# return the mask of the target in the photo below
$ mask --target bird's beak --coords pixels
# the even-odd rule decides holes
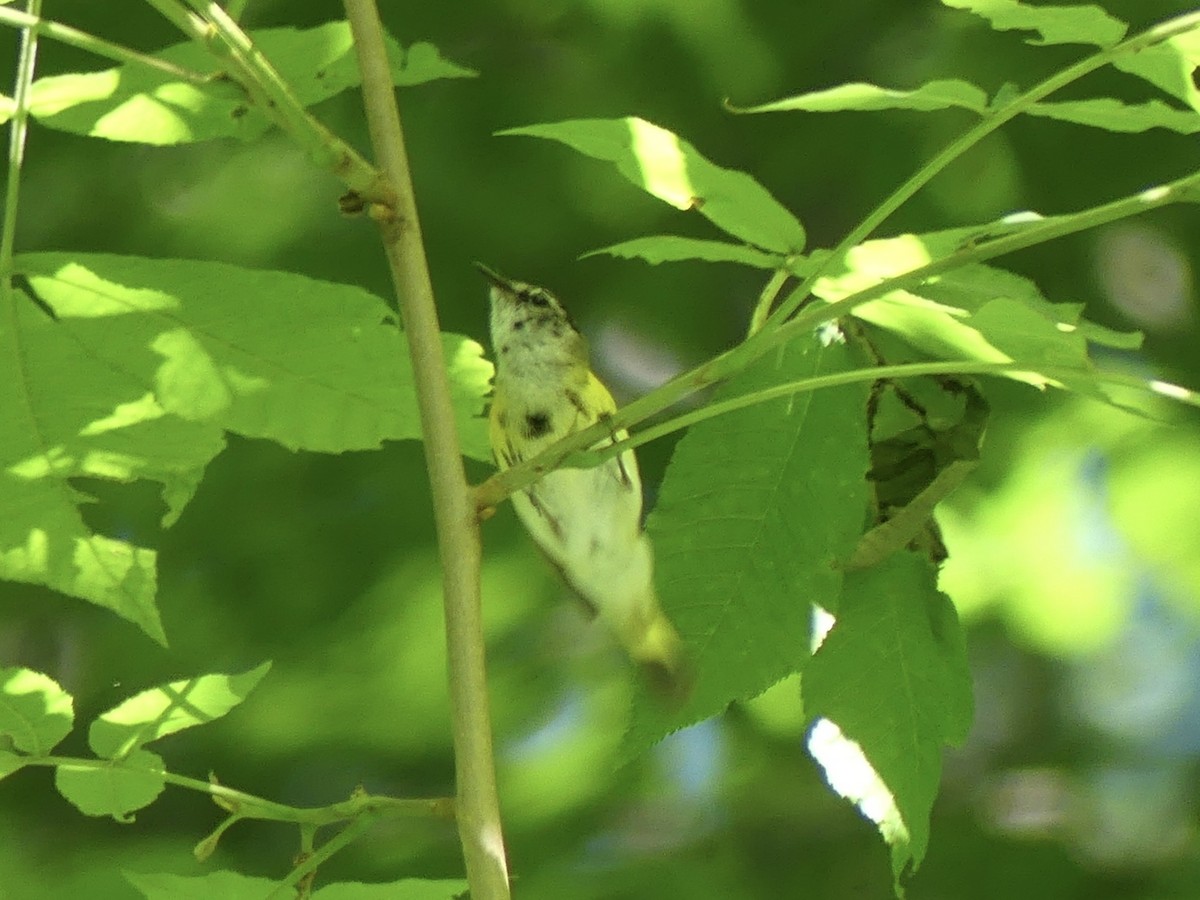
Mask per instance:
[[[511,292],[513,288],[512,282],[502,276],[487,266],[477,261],[472,264],[483,275],[486,280],[496,287]]]

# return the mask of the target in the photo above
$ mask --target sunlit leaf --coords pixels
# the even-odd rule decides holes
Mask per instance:
[[[981,264],[968,264],[934,277],[917,286],[897,290],[855,308],[853,315],[898,335],[934,358],[971,360],[981,362],[1029,364],[1029,369],[1010,373],[1006,376],[1038,385],[1059,384],[1103,398],[1108,396],[1095,378],[1087,350],[1088,341],[1125,350],[1140,346],[1140,335],[1113,331],[1082,320],[1082,304],[1050,304],[1032,281],[998,268]],[[832,302],[951,254],[971,237],[960,230],[925,235],[908,235],[865,243],[853,249],[843,262],[831,267],[813,288],[816,295]],[[1051,377],[1040,373],[1040,368],[1068,369]]]
[[[849,556],[863,527],[867,501],[866,385],[853,385],[756,405],[697,424],[680,440],[647,526],[656,550],[656,582],[664,606],[685,640],[696,675],[695,691],[682,710],[669,710],[648,700],[637,705],[625,747],[635,754],[677,728],[719,712],[733,700],[753,696],[803,666],[810,653],[811,603],[836,609],[843,572],[835,563]],[[764,358],[726,385],[721,397],[738,396],[776,383],[854,368],[857,354],[840,342],[823,343],[814,336],[807,336]]]
[[[927,111],[958,107],[982,114],[988,108],[988,94],[980,88],[962,80],[940,80],[928,82],[913,90],[897,90],[866,83],[850,83],[827,89],[803,94],[768,103],[745,108],[732,108],[737,113],[759,113],[789,111],[823,112],[844,111],[871,111],[889,109],[901,109]]]
[[[226,78],[213,76],[207,81],[198,83],[138,64],[132,63],[104,71],[50,76],[35,81],[31,93],[31,115],[48,127],[111,140],[158,144],[175,144],[223,137],[256,138],[268,129],[270,122],[238,85]],[[279,28],[251,32],[252,39],[286,81],[297,99],[308,107],[359,84],[359,74],[348,23],[332,22],[309,29]],[[474,72],[443,59],[433,45],[418,42],[405,50],[390,36],[386,37],[394,84],[404,87],[436,79],[472,76]],[[161,59],[200,74],[218,73],[218,61],[193,41],[167,47],[156,55]]]
[[[728,234],[753,245],[784,254],[799,253],[805,246],[805,232],[798,220],[749,174],[716,166],[680,137],[643,119],[629,117],[624,119],[582,119],[507,129],[499,134],[533,136],[559,141],[588,156],[614,163],[618,171],[635,185],[681,210],[695,209]]]
[[[116,611],[156,639],[165,640],[154,605],[155,553],[129,541],[91,532],[79,508],[87,498],[72,480],[84,476],[123,483],[146,479],[161,484],[169,524],[192,496],[206,464],[222,449],[224,430],[274,440],[290,448],[330,452],[377,447],[384,441],[421,436],[407,347],[386,304],[363,290],[286,273],[250,270],[216,263],[93,255],[29,254],[18,257],[16,267],[28,288],[13,293],[13,307],[0,333],[0,419],[13,424],[0,433],[0,577],[46,585]],[[491,459],[481,416],[491,368],[476,342],[449,333],[442,338],[466,454]]]
[[[45,756],[70,732],[74,721],[73,700],[54,680],[43,674],[22,668],[0,668],[0,734],[9,738],[15,748],[30,755]]]
[[[1068,44],[1089,44],[1105,47],[1118,43],[1125,35],[1127,24],[1111,16],[1099,6],[1089,5],[1058,6],[1025,4],[1014,0],[940,0],[944,5],[969,11],[987,19],[994,30],[1036,31],[1038,36],[1028,39],[1027,43],[1039,45]]]
[[[1097,98],[1088,100],[1038,103],[1025,108],[1024,112],[1030,115],[1055,119],[1117,132],[1135,133],[1162,127],[1185,135],[1200,132],[1200,115],[1196,111],[1178,109],[1155,99],[1135,106],[1112,98]]]
[[[943,745],[962,743],[971,725],[973,705],[963,634],[951,602],[935,589],[936,573],[932,563],[913,553],[899,553],[877,567],[847,573],[835,623],[804,672],[802,690],[806,713],[835,723],[842,736],[856,744],[890,796],[899,815],[899,824],[888,813],[888,805],[877,788],[854,798],[864,813],[876,821],[892,849],[893,872],[898,882],[910,865],[914,870],[925,856],[929,835],[929,815],[938,790]],[[844,752],[830,753],[820,760],[827,769],[848,758]]]
[[[87,816],[111,816],[118,821],[133,822],[132,813],[152,803],[165,787],[163,759],[148,751],[139,749],[120,761],[115,761],[99,766],[89,766],[76,763],[65,763],[56,767],[55,785],[60,794]]]
[[[589,252],[583,258],[603,254],[629,259],[641,259],[651,264],[692,260],[699,260],[711,262],[730,262],[765,269],[777,269],[783,264],[783,257],[758,250],[750,246],[670,235],[656,235],[631,240]]]
[[[1200,64],[1200,27],[1142,49],[1138,53],[1119,56],[1113,62],[1114,67],[1150,82],[1168,94],[1182,101],[1196,111],[1200,111],[1200,90],[1195,79],[1195,73]]]
[[[138,748],[154,740],[187,728],[207,723],[223,716],[242,702],[270,669],[270,663],[265,663],[247,672],[233,676],[217,674],[200,676],[163,685],[137,694],[104,713],[91,723],[88,736],[89,746],[101,758],[125,757]]]

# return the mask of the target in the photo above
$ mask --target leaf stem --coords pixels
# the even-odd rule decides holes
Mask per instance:
[[[309,875],[336,853],[354,841],[377,823],[383,817],[378,813],[370,813],[352,821],[313,852],[306,855],[268,896],[265,900],[275,900],[295,896],[291,889]]]
[[[43,36],[118,62],[142,65],[196,84],[203,84],[211,81],[211,76],[187,69],[154,56],[142,53],[67,25],[6,7],[0,6],[0,24],[29,29]]]
[[[857,306],[903,288],[912,287],[945,272],[969,263],[979,262],[1169,204],[1200,201],[1200,171],[1171,182],[1075,213],[1041,219],[1020,226],[1011,232],[991,239],[986,236],[976,244],[968,242],[950,255],[882,281],[832,303],[812,304],[780,327],[766,331],[680,375],[650,393],[621,408],[608,420],[563,438],[533,458],[494,475],[475,490],[480,508],[494,506],[514,491],[526,487],[580,451],[585,450],[617,430],[635,425],[686,397],[740,371],[767,352],[825,323],[850,313]]]
[[[413,799],[356,793],[346,800],[318,807],[292,807],[234,789],[211,780],[207,781],[162,770],[133,766],[126,762],[119,765],[123,769],[146,772],[162,777],[166,783],[207,794],[224,809],[239,818],[285,822],[321,826],[355,819],[368,813],[401,818],[431,818],[447,820],[454,817],[454,801],[449,798]],[[52,756],[21,757],[24,766],[56,767],[65,766],[80,769],[105,770],[114,768],[113,760]]]
[[[1010,362],[983,362],[967,360],[940,360],[925,362],[875,366],[784,383],[710,404],[647,428],[600,449],[577,452],[567,458],[564,464],[585,468],[593,467],[636,447],[702,421],[772,400],[823,389],[879,380],[936,375],[1009,375],[1029,372],[1058,382],[1083,374],[1081,370],[1064,367],[1031,366],[1027,364]],[[1094,380],[1169,397],[1200,408],[1200,394],[1178,386],[1119,373],[1096,371],[1085,373]]]
[[[304,149],[315,164],[330,171],[365,201],[390,204],[391,200],[378,171],[353,148],[313,117],[295,95],[286,81],[254,45],[250,37],[219,4],[210,0],[145,0],[163,15],[180,27],[183,32],[212,52],[228,75],[243,88],[258,110],[286,132]],[[183,2],[195,11],[188,11]]]
[[[6,188],[2,223],[0,227],[0,299],[6,307],[11,299],[15,234],[19,201],[19,185],[29,118],[30,91],[35,72],[38,38],[37,30],[27,27],[22,30],[21,46],[15,74],[14,101],[15,107],[10,127],[10,133]],[[35,20],[40,16],[41,0],[27,0],[27,14]]]
[[[443,573],[445,619],[456,773],[457,819],[471,895],[475,900],[507,900],[510,892],[496,788],[481,612],[479,516],[465,473],[444,361],[436,307],[425,254],[401,123],[384,44],[383,29],[374,0],[344,0],[362,75],[364,105],[373,147],[394,199],[394,206],[371,210],[381,230],[411,355]]]
[[[764,326],[770,317],[772,307],[780,291],[792,273],[786,267],[774,271],[760,294],[753,311],[748,329],[748,336],[753,336]]]
[[[772,322],[781,322],[791,315],[810,293],[812,288],[825,270],[871,234],[890,216],[952,162],[987,136],[1040,100],[1124,55],[1131,54],[1200,26],[1200,11],[1193,11],[1158,24],[1126,40],[1098,52],[1052,75],[1001,107],[990,109],[978,123],[953,140],[884,200],[844,237],[828,256],[816,265],[793,294],[779,306],[771,317]]]

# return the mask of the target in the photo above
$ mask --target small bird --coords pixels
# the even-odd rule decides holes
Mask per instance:
[[[631,658],[645,669],[653,685],[676,698],[687,691],[681,639],[662,611],[653,585],[653,549],[641,526],[642,490],[635,453],[628,451],[591,469],[558,468],[511,497],[520,520],[569,585],[616,635]],[[480,263],[475,264],[490,284],[490,329],[496,365],[489,425],[490,442],[497,464],[503,470],[534,456],[558,440],[610,416],[617,409],[611,394],[590,369],[587,342],[556,297],[543,288],[505,278]],[[628,436],[620,429],[594,446],[607,446]]]

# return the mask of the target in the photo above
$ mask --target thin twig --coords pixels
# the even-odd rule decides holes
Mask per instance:
[[[873,366],[777,384],[767,388],[712,403],[637,432],[624,439],[595,450],[577,452],[563,461],[567,466],[593,467],[644,444],[703,421],[776,399],[824,389],[880,380],[942,375],[963,375],[1009,377],[1020,374],[1043,378],[1061,387],[1073,380],[1086,380],[1128,388],[1143,395],[1159,395],[1200,409],[1200,394],[1179,386],[1138,376],[1099,370],[1093,371],[1060,366],[1031,365],[1027,363],[966,360],[937,360],[923,362]]]
[[[1049,95],[1118,59],[1200,27],[1200,11],[1193,11],[1158,24],[1126,40],[1098,52],[1054,74],[998,108],[989,109],[980,121],[952,141],[875,208],[808,274],[796,292],[779,306],[771,317],[771,322],[782,322],[809,296],[811,289],[824,271],[870,235],[881,224],[954,160],[1009,121]]]
[[[363,816],[349,823],[340,831],[302,859],[269,895],[264,900],[278,900],[296,896],[292,889],[307,876],[314,874],[316,869],[339,851],[354,841],[377,823],[381,817],[378,813]]]
[[[1193,173],[1169,183],[1075,213],[1035,221],[1015,232],[975,243],[967,242],[952,254],[890,278],[831,303],[814,303],[779,328],[768,330],[682,374],[648,394],[622,407],[605,421],[565,437],[532,458],[492,476],[475,490],[480,508],[495,506],[515,490],[527,487],[577,453],[610,436],[614,430],[628,428],[664,410],[680,400],[735,374],[769,351],[825,323],[850,313],[855,307],[901,289],[910,288],[943,273],[971,263],[977,263],[1170,204],[1200,200],[1200,173]]]
[[[496,788],[482,626],[480,587],[480,540],[477,510],[464,470],[442,350],[441,338],[397,105],[387,60],[383,29],[374,0],[344,0],[362,75],[364,103],[372,143],[381,169],[396,201],[394,207],[372,209],[381,229],[411,355],[442,566],[451,705],[455,754],[458,825],[472,900],[507,900],[510,894]]]
[[[30,91],[35,72],[38,37],[36,30],[27,27],[22,33],[21,47],[15,74],[14,103],[15,107],[11,122],[6,186],[2,224],[0,224],[0,300],[7,307],[11,299],[14,247],[19,195],[19,185],[29,118]],[[28,0],[26,12],[35,19],[40,18],[41,0]]]
[[[0,6],[0,24],[21,28],[28,28],[43,36],[121,63],[135,64],[154,69],[194,84],[204,84],[212,80],[210,75],[190,70],[154,56],[143,53],[58,22],[37,17],[21,11]]]
[[[448,798],[414,799],[356,793],[348,799],[319,807],[293,807],[240,791],[213,781],[207,781],[159,769],[145,768],[122,764],[122,769],[160,776],[167,783],[209,795],[221,808],[242,819],[288,822],[318,826],[347,821],[369,813],[399,818],[425,818],[447,820],[454,817],[454,802]],[[105,759],[45,756],[22,758],[22,764],[30,766],[108,771],[114,769],[113,761]]]

